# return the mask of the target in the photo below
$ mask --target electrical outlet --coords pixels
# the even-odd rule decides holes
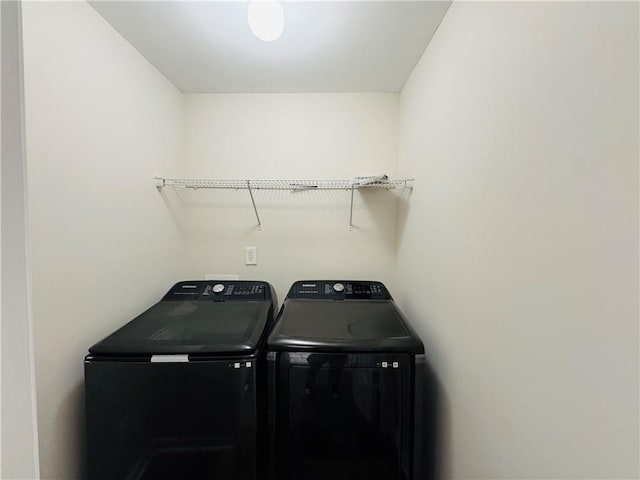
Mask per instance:
[[[246,247],[245,250],[245,264],[248,265],[257,265],[257,248],[255,247]]]

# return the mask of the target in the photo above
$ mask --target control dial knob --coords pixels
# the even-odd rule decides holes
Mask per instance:
[[[220,293],[224,291],[225,287],[223,284],[215,284],[213,287],[213,292],[216,293]]]
[[[344,291],[345,287],[344,284],[340,283],[335,283],[333,286],[334,291],[339,292],[340,292]]]

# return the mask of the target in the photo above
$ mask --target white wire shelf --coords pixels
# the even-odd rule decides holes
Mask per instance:
[[[382,188],[386,189],[405,188],[410,188],[410,184],[414,179],[384,179],[374,180],[380,177],[359,177],[359,179],[347,180],[299,180],[293,179],[287,180],[283,179],[273,180],[260,179],[256,180],[228,179],[190,178],[171,178],[155,177],[157,186],[161,188],[170,186],[195,189],[203,188],[212,189],[234,189],[277,190],[347,190],[365,188]]]
[[[388,179],[386,175],[380,176],[358,177],[350,180],[289,180],[279,179],[267,180],[263,179],[255,180],[199,178],[174,178],[154,177],[158,189],[166,187],[173,187],[195,189],[211,189],[248,190],[258,225],[258,229],[262,231],[262,226],[253,194],[253,190],[278,190],[301,191],[326,190],[343,190],[351,192],[349,223],[349,228],[353,229],[353,211],[354,191],[362,189],[381,189],[412,188],[413,178],[399,179]]]

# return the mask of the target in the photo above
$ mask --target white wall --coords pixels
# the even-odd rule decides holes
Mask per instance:
[[[174,280],[217,272],[273,281],[282,299],[292,281],[308,277],[377,278],[387,283],[425,339],[445,393],[450,470],[452,478],[629,478],[638,477],[638,5],[593,3],[454,3],[401,96],[385,94],[192,95],[183,97],[85,3],[25,3],[24,12],[28,174],[39,426],[43,478],[80,479],[82,468],[82,359],[87,347],[156,301]],[[349,196],[348,192],[255,192],[264,229],[258,232],[247,191],[155,191],[151,175],[229,178],[342,178],[379,173],[418,177],[411,199],[404,198],[397,223],[397,193],[381,191],[356,194],[353,231],[348,230]],[[258,266],[244,266],[244,246],[258,246]]]
[[[1,131],[1,223],[1,325],[2,329],[1,356],[1,389],[2,393],[1,444],[2,461],[0,477],[4,479],[33,479],[39,477],[36,419],[32,326],[30,314],[30,296],[29,265],[27,251],[26,173],[24,153],[24,101],[22,56],[21,2],[0,2],[1,38]]]
[[[84,2],[24,2],[24,18],[27,148],[38,412],[42,478],[80,479],[83,466],[83,357],[88,347],[159,299],[170,285],[181,278],[183,247],[181,233],[163,197],[154,189],[153,174],[181,175],[182,163],[182,95]]]
[[[286,191],[259,191],[254,193],[264,230],[258,231],[248,191],[200,191],[164,192],[168,197],[179,195],[182,201],[189,277],[200,278],[207,273],[239,274],[241,279],[265,279],[275,284],[281,301],[294,280],[318,278],[375,278],[392,284],[395,259],[397,195],[389,191],[369,191],[354,195],[354,230],[348,229],[350,193],[340,191],[292,192]],[[397,164],[397,94],[219,94],[219,95],[185,95],[185,159],[187,176],[202,177],[256,179],[349,179],[355,176],[383,174],[394,176]],[[258,266],[245,266],[244,250],[246,246],[257,246]]]
[[[399,174],[418,177],[412,199],[401,209],[398,282],[408,290],[399,299],[409,316],[419,320],[444,391],[451,478],[638,478],[638,153],[638,3],[457,3],[450,10],[401,94],[399,134]]]

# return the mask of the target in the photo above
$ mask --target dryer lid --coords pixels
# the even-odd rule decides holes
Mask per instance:
[[[401,313],[392,300],[316,300],[288,298],[284,304],[279,318],[268,340],[268,349],[276,351],[312,351],[351,352],[397,352],[424,353],[424,348],[420,340],[405,322]]]

